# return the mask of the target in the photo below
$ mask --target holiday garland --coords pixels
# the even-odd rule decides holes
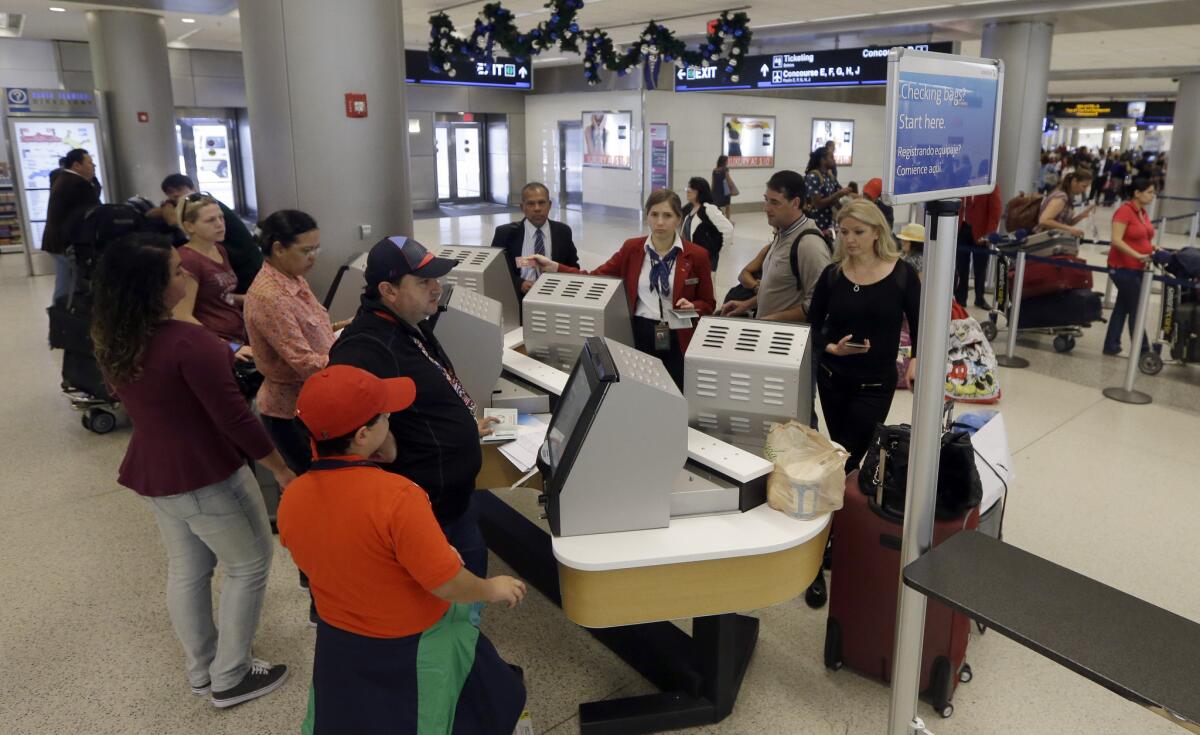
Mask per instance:
[[[636,65],[643,65],[647,85],[653,88],[661,62],[683,66],[721,67],[734,83],[738,82],[738,63],[747,53],[752,34],[747,14],[724,12],[709,25],[705,40],[696,49],[689,49],[670,29],[651,20],[635,42],[622,49],[601,29],[580,30],[575,18],[584,5],[583,0],[550,0],[546,5],[552,16],[527,33],[522,33],[515,25],[513,13],[497,2],[484,5],[469,38],[458,37],[453,23],[444,12],[430,18],[431,34],[429,61],[431,70],[455,76],[454,60],[491,61],[497,47],[520,64],[527,63],[533,56],[556,47],[565,52],[581,53],[579,43],[583,39],[584,74],[589,84],[599,83],[603,69],[625,76]]]

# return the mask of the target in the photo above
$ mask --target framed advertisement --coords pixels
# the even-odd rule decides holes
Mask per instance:
[[[582,115],[584,146],[583,167],[631,169],[632,111],[584,111]]]
[[[828,119],[813,118],[812,123],[812,135],[810,151],[814,151],[831,141],[835,143],[834,154],[835,164],[840,167],[853,165],[854,128],[856,123],[852,120]]]
[[[728,157],[728,167],[733,168],[774,168],[774,152],[776,125],[776,118],[772,116],[753,116],[724,114],[723,118],[721,153]]]

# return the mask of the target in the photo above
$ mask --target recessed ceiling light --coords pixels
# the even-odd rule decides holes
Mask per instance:
[[[181,22],[187,24],[192,24],[196,22],[194,18],[183,18],[182,17]]]
[[[66,9],[62,7],[53,6],[48,8],[50,12],[60,12],[58,13],[66,12]]]

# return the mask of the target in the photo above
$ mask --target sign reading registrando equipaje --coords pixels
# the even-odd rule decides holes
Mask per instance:
[[[921,202],[987,193],[994,189],[1000,125],[1000,107],[1003,85],[1003,65],[1000,61],[896,48],[889,55],[885,141],[884,198],[894,204]]]

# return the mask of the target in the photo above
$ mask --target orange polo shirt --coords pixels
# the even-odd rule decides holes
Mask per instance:
[[[450,605],[430,592],[451,580],[463,566],[434,517],[426,492],[408,479],[372,466],[355,466],[336,469],[311,470],[289,485],[278,509],[278,525],[281,543],[290,551],[297,566],[307,574],[321,620],[337,628],[368,637],[395,638],[418,634],[440,620]],[[361,461],[360,457],[338,457],[345,461]]]

